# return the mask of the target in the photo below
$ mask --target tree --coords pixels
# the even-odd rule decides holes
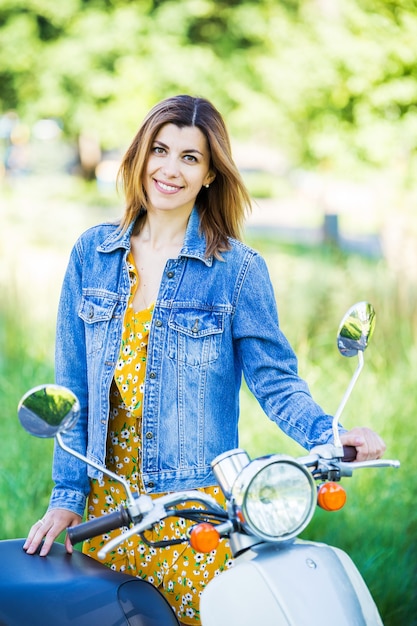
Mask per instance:
[[[223,111],[234,135],[281,147],[290,161],[344,168],[358,162],[380,165],[414,154],[417,130],[417,18],[416,3],[410,0],[242,0],[139,0],[70,0],[58,4],[52,0],[0,0],[0,105],[2,112],[13,109],[30,122],[42,117],[60,118],[67,136],[75,138],[86,133],[98,138],[103,149],[125,147],[149,107],[162,97],[183,92],[207,96]]]

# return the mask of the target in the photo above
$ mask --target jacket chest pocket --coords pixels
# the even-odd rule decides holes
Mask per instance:
[[[87,354],[92,354],[102,348],[110,320],[114,317],[116,317],[118,301],[112,298],[94,295],[84,295],[82,299],[79,311],[79,315],[83,320],[85,324],[85,337]]]
[[[224,328],[224,313],[193,309],[172,311],[168,324],[169,328],[168,337],[168,354],[170,358],[191,366],[200,366],[214,362],[219,356]]]

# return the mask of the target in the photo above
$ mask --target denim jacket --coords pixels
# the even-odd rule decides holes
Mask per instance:
[[[214,483],[209,463],[217,455],[238,446],[239,391],[243,374],[248,386],[268,416],[305,448],[331,440],[331,418],[313,401],[306,383],[298,377],[296,356],[280,329],[273,289],[264,260],[257,252],[237,240],[230,240],[231,249],[222,254],[222,260],[205,256],[205,240],[199,229],[199,213],[195,208],[190,217],[182,249],[178,257],[167,262],[162,278],[150,329],[143,404],[142,447],[142,475],[147,491],[153,493],[203,487]],[[101,465],[105,462],[110,387],[120,350],[122,326],[130,288],[126,259],[133,225],[122,236],[116,224],[107,223],[91,228],[80,237],[73,248],[63,285],[59,307],[56,342],[56,382],[70,388],[79,398],[82,414],[75,428],[64,436],[66,443]],[[65,508],[82,515],[89,490],[89,477],[100,477],[99,473],[56,447],[54,455],[53,476],[55,484],[49,508]]]

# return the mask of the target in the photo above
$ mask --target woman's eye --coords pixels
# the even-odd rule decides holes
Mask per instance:
[[[184,158],[187,161],[192,162],[196,162],[197,160],[195,156],[193,155],[185,155]]]
[[[164,154],[165,151],[164,148],[163,148],[159,146],[155,146],[152,148],[152,152],[155,154]]]

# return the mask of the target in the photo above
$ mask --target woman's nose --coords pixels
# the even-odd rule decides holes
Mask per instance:
[[[164,161],[162,171],[167,177],[178,177],[179,173],[179,167],[178,160],[173,156],[168,155]]]

